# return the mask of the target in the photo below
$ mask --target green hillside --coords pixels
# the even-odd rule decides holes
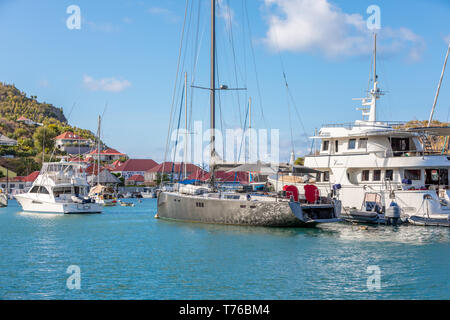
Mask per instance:
[[[10,147],[0,146],[0,156],[9,155],[13,155],[17,157],[16,159],[2,159],[1,165],[15,172],[19,175],[25,174],[32,169],[39,169],[42,161],[42,151],[45,146],[45,154],[48,155],[54,151],[54,137],[67,131],[71,131],[84,138],[95,140],[95,135],[89,130],[74,127],[68,124],[63,112],[62,108],[57,108],[51,104],[39,102],[36,96],[28,96],[13,85],[0,83],[0,133],[8,137],[18,141],[18,146]],[[21,116],[43,125],[29,125],[17,121]]]

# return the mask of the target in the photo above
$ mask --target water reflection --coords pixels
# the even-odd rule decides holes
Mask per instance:
[[[301,236],[310,238],[321,237],[333,238],[345,241],[394,242],[395,243],[422,244],[438,242],[443,243],[448,243],[450,239],[450,229],[439,227],[425,227],[404,225],[395,227],[395,226],[376,225],[370,226],[349,224],[344,222],[340,223],[321,224],[315,228],[278,228],[247,226],[225,225],[184,222],[165,220],[162,219],[157,222],[168,226],[175,227],[185,231],[193,232],[197,230],[202,230],[212,234],[218,234],[222,233],[233,234],[243,234],[266,235],[281,237],[294,237]]]
[[[29,212],[21,211],[16,213],[21,216],[33,218],[38,219],[51,219],[60,218],[64,217],[64,214],[58,213],[47,213],[43,212],[41,213],[33,212]]]
[[[226,233],[231,234],[240,234],[269,235],[281,237],[295,237],[301,235],[312,237],[319,237],[323,235],[331,235],[337,232],[336,231],[327,229],[317,228],[276,228],[272,227],[250,226],[226,225],[212,224],[188,222],[184,222],[169,220],[159,219],[158,222],[166,225],[175,227],[187,231],[202,230],[212,234]]]
[[[434,227],[425,227],[409,225],[404,225],[396,227],[392,226],[379,225],[367,226],[355,225],[344,223],[340,223],[338,224],[328,224],[322,228],[334,232],[333,235],[342,240],[356,241],[385,242],[415,244],[419,245],[429,243],[433,243],[437,242],[444,243],[448,243],[450,239],[450,228]]]

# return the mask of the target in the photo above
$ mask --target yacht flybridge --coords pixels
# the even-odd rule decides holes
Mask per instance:
[[[62,161],[53,163],[44,163],[39,175],[28,192],[14,196],[25,211],[70,214],[93,213],[101,213],[102,209],[101,205],[93,202],[88,198],[89,186],[81,164]]]
[[[374,71],[373,87],[368,98],[362,98],[363,119],[350,124],[326,125],[312,138],[321,141],[320,150],[305,157],[305,165],[323,172],[313,178],[321,193],[338,195],[343,207],[343,216],[349,215],[365,206],[368,192],[374,198],[378,199],[380,216],[385,214],[391,206],[399,206],[401,215],[407,217],[408,222],[419,225],[449,226],[450,202],[449,177],[450,161],[447,140],[443,143],[443,137],[450,136],[450,127],[430,127],[408,128],[401,123],[378,121],[376,117],[377,101],[383,93],[378,86],[378,77],[376,73],[376,35],[375,38]],[[271,181],[279,191],[286,184],[272,179]],[[299,187],[311,178],[304,176],[304,181],[297,183]],[[438,150],[432,145],[439,141],[442,146]]]

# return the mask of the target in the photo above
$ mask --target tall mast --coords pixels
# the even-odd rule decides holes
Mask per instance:
[[[188,141],[187,143],[188,134],[187,129],[188,131],[187,122],[187,92],[188,94],[187,85],[187,72],[185,72],[185,138],[184,157],[184,176],[185,180],[187,177],[187,153]]]
[[[97,185],[101,184],[100,183],[100,153],[101,143],[100,139],[101,135],[101,117],[99,114],[98,121],[98,139],[97,144],[98,142],[97,151],[97,166],[98,164],[97,171]]]
[[[210,161],[211,181],[214,185],[214,175],[215,143],[215,0],[211,0],[211,51],[210,80],[210,127],[211,131],[210,148],[210,156],[211,158]]]
[[[441,75],[437,90],[432,108],[432,109],[427,126],[429,127],[431,123],[435,109],[437,101],[439,95],[440,89],[444,74],[448,58],[450,50],[450,42],[449,44],[445,59]]]
[[[248,160],[250,160],[251,145],[252,141],[252,109],[251,111],[252,104],[252,100],[250,96],[249,101],[249,139],[248,156]]]
[[[374,68],[373,73],[373,88],[370,93],[372,97],[370,104],[369,118],[368,121],[371,122],[376,122],[376,101],[379,97],[378,80],[376,68],[376,62],[377,40],[377,35],[378,34],[374,33],[374,51],[373,64]]]

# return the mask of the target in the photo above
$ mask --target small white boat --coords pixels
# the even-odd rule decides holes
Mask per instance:
[[[355,223],[374,224],[397,225],[408,222],[408,217],[401,213],[401,209],[393,200],[388,208],[383,206],[383,202],[381,193],[370,192],[366,192],[361,208],[362,209],[350,208],[344,208],[341,213],[341,218],[345,221]]]
[[[0,191],[0,207],[7,207],[8,205],[8,198],[6,194]]]
[[[103,206],[115,206],[117,202],[113,189],[109,187],[101,185],[97,185],[90,190],[89,195],[90,198],[97,203],[102,205]]]
[[[130,202],[125,202],[120,200],[118,201],[121,206],[134,207],[135,205],[134,203]]]
[[[142,197],[145,198],[156,198],[157,196],[155,188],[144,188],[144,191],[141,192]]]
[[[22,194],[14,195],[24,211],[70,214],[91,213],[102,213],[102,205],[92,202],[88,195],[89,186],[81,164],[62,161],[55,163],[44,163],[39,175],[28,192]]]

